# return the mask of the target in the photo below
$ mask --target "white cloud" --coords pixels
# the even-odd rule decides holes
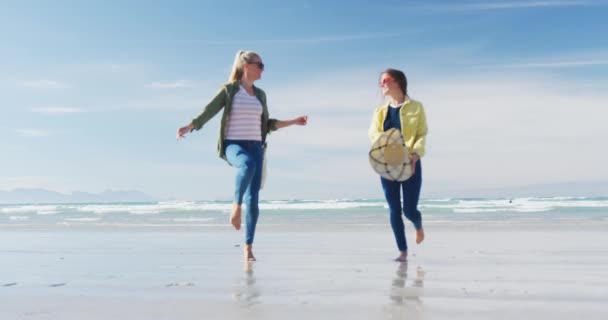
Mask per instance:
[[[337,71],[332,73],[320,74],[306,79],[293,81],[268,89],[267,93],[269,106],[273,107],[273,111],[281,113],[293,110],[299,110],[299,112],[330,113],[338,113],[347,112],[346,115],[355,111],[356,106],[367,106],[379,104],[383,101],[377,84],[381,69],[376,70],[352,71]]]
[[[172,89],[187,88],[191,88],[196,86],[197,85],[195,82],[187,80],[176,80],[178,81],[164,82],[156,82],[146,85],[146,87],[156,89]]]
[[[133,66],[133,65],[122,64],[112,63],[106,63],[108,64],[103,64],[99,66],[99,68],[108,70],[112,72],[119,72],[128,70],[134,67]]]
[[[83,109],[75,107],[39,107],[35,108],[31,108],[31,111],[36,113],[51,114],[68,114],[79,113],[83,112]]]
[[[26,128],[22,129],[14,129],[15,132],[21,136],[25,138],[34,138],[45,137],[50,135],[50,132],[45,130],[37,129],[29,129]]]
[[[415,6],[408,6],[408,9],[413,10],[420,10],[432,12],[463,12],[486,11],[509,10],[535,8],[580,7],[603,6],[608,5],[608,2],[595,0],[547,0],[545,1],[498,1],[490,2],[486,1],[482,2],[472,2],[464,3],[460,2],[456,3],[449,3]]]
[[[143,71],[143,66],[141,65],[130,63],[101,62],[100,62],[96,63],[77,63],[62,65],[60,66],[62,71],[67,73],[78,74],[82,74],[87,76],[91,76],[91,74],[99,75],[121,73],[137,73]]]
[[[547,1],[516,1],[490,2],[479,3],[470,5],[470,9],[477,10],[491,10],[512,9],[527,8],[550,7],[563,7],[586,6],[591,6],[606,5],[606,2],[601,1],[579,0],[551,0]],[[466,11],[467,7],[468,6],[464,6]]]
[[[271,39],[248,39],[233,41],[196,40],[189,42],[213,45],[236,45],[253,44],[257,45],[264,44],[314,44],[333,43],[364,40],[381,39],[398,37],[403,36],[406,32],[399,33],[384,32],[380,33],[368,33],[350,34],[336,35],[316,36],[287,38]],[[408,34],[412,32],[409,30]]]
[[[608,179],[608,168],[602,162],[608,156],[601,146],[608,132],[603,119],[608,118],[608,109],[603,108],[608,95],[597,89],[598,83],[571,78],[562,81],[554,74],[544,75],[539,68],[529,72],[515,68],[507,70],[476,70],[466,73],[434,73],[431,77],[426,70],[409,72],[411,96],[424,102],[429,119],[428,153],[424,160],[425,190],[509,186],[568,181]],[[269,184],[264,193],[264,198],[317,197],[382,195],[379,184],[367,161],[368,142],[367,133],[373,109],[382,102],[377,83],[380,69],[370,68],[366,70],[334,70],[311,77],[303,77],[286,82],[266,83],[262,86],[267,92],[271,117],[287,119],[303,114],[310,115],[308,126],[285,128],[269,137]],[[182,194],[195,199],[224,198],[231,194],[233,169],[217,158],[214,151],[217,129],[207,127],[201,136],[186,141],[189,147],[204,145],[204,149],[185,153],[196,154],[196,163],[207,164],[167,171],[144,168],[135,171],[127,164],[128,172],[117,179],[116,172],[107,173],[105,184],[114,188],[133,187],[153,194],[178,196]],[[205,92],[199,100],[163,94],[155,106],[142,103],[141,108],[183,106],[198,112],[209,97]],[[156,182],[159,175],[176,176],[169,181],[184,183],[184,191],[169,190]],[[221,181],[221,188],[200,181]],[[192,171],[198,179],[184,179]],[[86,190],[95,188],[100,182],[95,180]],[[140,185],[128,185],[137,180]]]
[[[508,64],[492,66],[487,68],[508,68],[519,69],[542,68],[570,68],[583,67],[604,66],[608,66],[608,60],[601,60],[593,59],[591,60],[580,60],[560,61],[540,62],[534,63],[534,62],[514,64]]]
[[[66,84],[58,81],[45,79],[41,79],[39,80],[35,80],[19,82],[18,85],[22,87],[26,87],[40,89],[57,89],[70,87]]]
[[[604,119],[608,118],[608,109],[604,108],[608,95],[589,82],[574,79],[562,80],[554,76],[513,70],[513,72],[476,72],[470,75],[436,74],[432,77],[413,75],[410,90],[413,98],[421,100],[426,108],[430,126],[425,162],[425,176],[427,181],[459,187],[499,186],[601,179],[608,179],[608,170],[601,160],[608,158],[608,154],[601,146],[608,132]],[[341,181],[346,185],[363,185],[368,179],[367,149],[369,145],[367,133],[373,109],[382,101],[376,88],[377,71],[371,70],[360,73],[346,73],[336,72],[315,78],[267,88],[271,116],[286,120],[301,114],[310,115],[308,126],[282,129],[269,137],[270,154],[274,159],[273,164],[278,172],[289,172],[290,166],[307,167],[304,175],[316,172],[322,175],[323,179]],[[352,161],[332,161],[336,158],[353,157]],[[348,164],[349,170],[340,170],[337,166]]]
[[[352,41],[365,40],[380,39],[397,37],[403,35],[403,33],[392,33],[387,32],[383,33],[369,33],[355,34],[339,35],[335,35],[312,37],[295,38],[287,39],[267,39],[256,41],[256,43],[259,42],[271,44],[309,44],[330,43]]]
[[[495,74],[491,75],[451,79],[447,82],[430,79],[418,92],[426,104],[430,123],[429,146],[429,162],[434,167],[430,175],[433,179],[459,181],[463,184],[498,186],[547,182],[572,181],[608,177],[608,173],[600,159],[605,159],[608,155],[601,147],[603,137],[608,136],[608,130],[603,121],[608,115],[608,111],[604,107],[608,95],[587,90],[587,83],[572,80],[565,84],[558,80],[523,74],[512,76]]]
[[[102,111],[109,111],[126,109],[139,110],[172,111],[179,110],[185,110],[197,112],[200,112],[204,106],[205,101],[203,96],[198,98],[185,96],[173,97],[175,96],[162,96],[158,97],[155,97],[144,99],[123,102],[125,103],[110,107],[104,107]]]
[[[591,50],[568,50],[540,56],[529,56],[524,58],[512,59],[509,61],[502,60],[498,63],[478,64],[474,62],[470,65],[473,69],[479,69],[474,72],[486,72],[493,69],[525,69],[540,69],[536,71],[539,75],[545,69],[570,69],[577,68],[583,70],[598,70],[589,67],[603,67],[608,66],[608,51],[604,49],[593,49]],[[517,70],[513,72],[521,72]]]

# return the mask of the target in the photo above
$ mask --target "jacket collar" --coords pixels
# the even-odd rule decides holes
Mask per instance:
[[[231,81],[227,83],[226,84],[227,92],[231,95],[229,96],[234,96],[238,91],[240,87],[240,83],[237,79],[236,81]],[[254,94],[259,98],[260,98],[262,90],[257,87],[253,84]]]
[[[405,107],[406,106],[410,103],[411,103],[411,100],[409,96],[406,96],[405,99],[403,106]],[[390,100],[387,100],[382,106],[383,109],[388,110],[388,108],[390,104]]]

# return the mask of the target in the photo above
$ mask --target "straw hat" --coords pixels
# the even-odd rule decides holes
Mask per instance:
[[[394,128],[392,128],[387,131],[383,132],[377,140],[372,145],[369,154],[369,160],[374,171],[386,179],[399,182],[404,181],[411,177],[412,173],[412,167],[407,146],[406,147],[400,131]]]

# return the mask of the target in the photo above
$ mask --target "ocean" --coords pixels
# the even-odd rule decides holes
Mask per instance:
[[[127,227],[153,228],[166,227],[225,227],[231,207],[231,201],[164,201],[160,202],[134,203],[16,204],[0,204],[0,227],[50,226]],[[494,199],[470,198],[422,199],[419,204],[425,224],[437,224],[455,222],[473,222],[520,223],[531,220],[574,221],[587,221],[608,222],[608,197],[554,197],[552,198],[532,198]],[[386,225],[388,221],[388,207],[383,199],[337,199],[335,200],[273,200],[260,202],[261,217],[257,225],[262,226],[306,225],[310,226],[321,225]]]

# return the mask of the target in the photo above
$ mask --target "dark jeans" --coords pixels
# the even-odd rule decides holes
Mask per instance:
[[[226,158],[230,164],[238,170],[235,181],[235,185],[234,203],[241,205],[244,201],[246,206],[245,210],[246,232],[245,239],[247,244],[252,244],[254,239],[255,230],[259,214],[259,206],[258,206],[263,164],[263,147],[262,142],[258,141],[236,140],[224,140]]]
[[[412,222],[417,230],[422,229],[422,220],[420,211],[417,208],[420,194],[422,179],[421,161],[419,160],[416,164],[415,174],[407,180],[402,182],[388,180],[381,177],[382,186],[390,211],[390,220],[399,251],[407,251],[407,246],[402,215],[402,211],[408,219]],[[403,207],[401,201],[401,190],[403,195]]]

